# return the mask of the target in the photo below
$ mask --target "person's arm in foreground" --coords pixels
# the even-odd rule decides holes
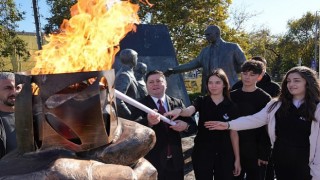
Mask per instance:
[[[168,117],[172,117],[171,120],[175,120],[177,124],[173,126],[169,126],[174,130],[180,132],[187,130],[188,130],[188,126],[191,125],[193,130],[195,131],[196,129],[196,125],[194,122],[192,125],[187,123],[187,122],[180,120],[176,120],[179,116],[182,117],[191,117],[194,112],[195,112],[195,108],[192,106],[190,106],[186,108],[183,105],[183,107],[171,110],[171,111],[165,113],[164,116]]]
[[[160,121],[160,115],[156,113],[150,112],[152,113],[148,113],[147,117],[148,121],[148,125],[151,127],[153,127],[153,126],[158,124]],[[176,120],[176,125],[170,126],[170,128],[176,131],[180,132],[184,131],[188,129],[188,123],[181,120]],[[180,111],[181,111],[181,109],[177,109]],[[166,116],[166,113],[163,115]],[[177,118],[179,115],[178,113]],[[172,111],[175,111],[176,110],[175,108],[175,110]],[[157,110],[154,111],[157,112]],[[172,112],[171,110],[170,112]]]
[[[241,130],[252,129],[260,127],[267,124],[268,122],[268,112],[270,105],[274,103],[275,101],[272,100],[260,111],[252,115],[247,116],[243,116],[236,119],[228,122],[212,121],[205,122],[205,127],[206,125],[209,129],[210,130],[224,130],[228,129],[237,130]]]
[[[232,145],[235,158],[234,166],[234,170],[233,172],[234,176],[239,176],[241,172],[240,158],[239,143],[239,139],[238,132],[233,130],[230,130],[230,136]]]
[[[153,126],[158,124],[160,121],[160,116],[157,112],[156,114],[157,110],[155,109],[154,108],[155,113],[152,112],[147,114],[148,125],[149,127],[153,127]]]
[[[192,106],[190,106],[186,108],[179,109],[175,109],[165,113],[164,116],[169,117],[169,116],[173,117],[171,119],[173,120],[179,117],[180,116],[184,117],[188,117],[192,116],[193,113],[195,113],[195,109],[196,110],[194,106],[190,105]]]
[[[312,161],[309,166],[310,166],[310,171],[312,176],[313,176],[312,180],[319,180],[320,178],[320,141],[320,131],[317,132],[319,133],[315,133],[313,137],[315,138],[314,143],[315,144],[310,144],[310,149],[313,149],[314,151],[314,157]],[[317,122],[320,122],[320,103],[318,103],[317,108],[315,113],[315,117]],[[312,126],[316,129],[320,129],[320,123],[313,123]],[[316,142],[318,143],[315,143]]]

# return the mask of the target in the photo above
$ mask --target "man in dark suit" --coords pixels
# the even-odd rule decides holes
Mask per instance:
[[[158,172],[158,180],[183,180],[184,176],[184,163],[180,132],[194,134],[196,130],[196,123],[192,118],[180,117],[174,122],[177,124],[172,126],[162,121],[157,113],[149,113],[139,112],[141,117],[137,119],[138,122],[151,128],[156,132],[156,143],[154,148],[144,157],[154,165]],[[150,72],[146,75],[146,83],[148,95],[139,102],[157,111],[161,114],[168,111],[178,108],[185,108],[182,100],[171,97],[165,94],[167,83],[163,72],[155,70]]]

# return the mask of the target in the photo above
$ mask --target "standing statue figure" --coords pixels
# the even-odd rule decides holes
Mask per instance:
[[[207,90],[205,81],[209,73],[215,69],[220,68],[224,70],[228,77],[231,88],[238,80],[237,72],[240,74],[241,66],[246,60],[245,56],[242,50],[238,44],[224,41],[221,37],[220,30],[219,26],[213,25],[209,25],[205,31],[205,35],[206,39],[210,44],[210,45],[204,48],[198,56],[198,57],[187,63],[173,68],[169,68],[165,73],[167,77],[172,74],[184,72],[199,68],[203,68],[202,77],[202,85],[201,90],[202,94],[206,94]]]
[[[116,75],[115,85],[115,89],[116,89],[126,95],[134,99],[140,99],[140,94],[138,88],[138,83],[134,75],[134,70],[133,70],[136,66],[137,65],[138,53],[135,51],[131,49],[125,49],[120,52],[120,60],[122,64],[121,68],[119,70]],[[126,104],[123,100],[117,99],[116,101],[118,113],[118,117],[119,116],[123,118],[132,120],[132,111],[133,107],[129,104]]]
[[[142,98],[148,95],[146,85],[144,78],[147,72],[147,65],[145,63],[139,62],[138,62],[136,67],[134,69],[134,74],[138,84],[138,90],[140,94],[141,99]]]

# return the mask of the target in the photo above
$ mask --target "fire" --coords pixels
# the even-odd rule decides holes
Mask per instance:
[[[119,43],[125,36],[129,32],[135,29],[135,24],[139,24],[139,19],[137,13],[139,8],[138,4],[133,4],[128,1],[110,0],[79,0],[71,9],[71,16],[70,20],[65,20],[61,26],[61,33],[57,34],[51,34],[47,39],[49,43],[43,46],[43,49],[37,52],[35,56],[36,64],[30,73],[35,74],[49,74],[58,73],[77,72],[98,71],[111,69],[114,59],[115,54],[119,51]]]

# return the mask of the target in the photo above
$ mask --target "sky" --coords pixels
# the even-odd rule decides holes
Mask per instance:
[[[291,19],[298,19],[300,18],[309,11],[315,14],[317,10],[320,16],[320,0],[234,0],[229,9],[238,8],[245,8],[246,12],[257,14],[256,16],[251,18],[246,24],[245,29],[249,32],[254,29],[257,29],[261,26],[266,27],[270,29],[272,34],[284,34],[287,30],[287,21]],[[25,12],[25,20],[18,23],[18,31],[35,32],[34,19],[33,15],[32,2],[31,0],[15,0],[17,6],[19,10]],[[40,22],[42,28],[46,23],[45,17],[50,16],[48,8],[46,4],[46,0],[38,0],[40,16]]]
[[[288,29],[287,28],[287,24],[288,20],[299,19],[305,14],[309,11],[315,14],[317,10],[320,17],[320,0],[234,0],[229,9],[236,8],[246,8],[247,12],[251,12],[257,14],[257,16],[251,18],[251,19],[246,25],[246,29],[249,33],[250,30],[259,28],[261,26],[270,28],[272,34],[281,34],[285,33]]]
[[[35,29],[33,11],[32,0],[14,0],[16,4],[16,6],[20,12],[25,12],[24,18],[25,19],[17,23],[19,27],[16,29],[19,31],[31,32],[35,32]],[[46,17],[49,17],[50,15],[49,7],[47,6],[46,1],[47,0],[38,0],[39,11],[40,17],[40,26],[43,27],[46,23]]]

